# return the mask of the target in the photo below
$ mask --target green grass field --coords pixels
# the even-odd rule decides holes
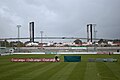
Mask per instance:
[[[82,59],[82,61],[80,62],[63,62],[64,55],[61,55],[60,58],[63,61],[59,62],[11,62],[10,59],[13,58],[54,58],[54,55],[12,55],[8,56],[0,56],[0,80],[120,80],[120,55],[80,55]],[[88,62],[88,58],[117,58],[118,60],[118,62]]]

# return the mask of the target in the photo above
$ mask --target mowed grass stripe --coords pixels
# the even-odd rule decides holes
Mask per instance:
[[[107,68],[109,67],[104,64],[108,62],[99,62],[95,64],[97,64],[97,69],[99,73],[97,74],[99,78],[100,76],[101,80],[119,80],[111,70],[112,69]]]
[[[118,79],[119,80],[120,80],[120,74],[119,76],[120,72],[120,64],[119,64],[115,62],[113,63],[105,63],[107,66]]]
[[[11,68],[12,67],[2,70],[2,72],[0,72],[0,79],[4,78],[8,78],[7,77],[12,75],[15,74],[16,76],[16,73],[18,74],[20,73],[17,73],[18,71],[22,71],[22,69],[24,69],[29,66],[31,65],[26,63],[27,64],[23,63],[20,63],[22,64],[16,64],[16,66],[14,66]]]
[[[97,66],[96,68],[96,63],[94,62],[88,62],[87,65],[85,73],[84,80],[101,80],[100,77],[96,76],[98,75]]]
[[[34,78],[39,76],[50,69],[60,64],[61,63],[53,63],[49,62],[51,63],[45,63],[45,64],[40,66],[34,70],[30,72],[28,72],[28,73],[21,76],[13,80],[33,80]],[[39,78],[39,80],[40,80],[40,79]]]
[[[24,74],[28,74],[30,72],[35,70],[39,68],[39,66],[44,65],[44,63],[30,63],[30,65],[29,66],[25,66],[16,70],[15,71],[14,73],[8,76],[9,78],[10,76],[10,79],[14,80],[15,80],[20,77],[26,75]],[[15,75],[15,76],[14,77],[14,75]],[[8,80],[9,80],[9,79],[8,79]]]
[[[6,71],[6,73],[3,73],[5,74],[0,76],[1,78],[0,79],[5,78],[3,79],[8,80],[13,79],[12,80],[24,75],[25,74],[29,73],[30,71],[34,70],[43,64],[45,63],[24,63],[24,65],[22,65],[19,67],[13,69],[9,71]],[[9,78],[10,78],[11,79],[9,79]]]
[[[57,66],[55,66],[48,70],[44,72],[38,76],[34,78],[31,79],[34,80],[38,80],[42,79],[43,80],[47,80],[52,76],[54,76],[58,71],[62,71],[60,70],[62,69],[69,63],[64,63],[62,62],[58,65],[55,64],[59,64],[57,63],[52,64]],[[47,77],[46,78],[46,76],[47,76]],[[53,80],[53,79],[52,78],[52,80]]]
[[[84,80],[85,70],[86,72],[86,65],[87,67],[86,62],[80,62],[78,63],[77,64],[74,68],[69,77],[68,80]],[[74,65],[74,64],[73,63],[73,65]]]
[[[61,69],[57,71],[58,72],[53,75],[52,74],[52,78],[51,76],[48,80],[69,80],[68,77],[69,79],[70,75],[78,63],[74,63],[70,62],[66,63],[68,62],[63,63],[68,65],[65,66]],[[59,66],[58,65],[58,67],[59,67]]]
[[[12,64],[12,62],[1,62],[0,64],[0,68],[7,66]]]
[[[15,62],[11,63],[11,64],[0,67],[0,74],[5,72],[5,71],[9,72],[15,69],[16,68],[21,67],[25,64],[23,63],[13,63]],[[0,75],[0,77],[1,77],[1,76]]]

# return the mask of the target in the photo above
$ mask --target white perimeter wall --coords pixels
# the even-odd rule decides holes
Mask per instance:
[[[57,52],[57,54],[97,54],[97,52]],[[45,54],[45,52],[33,52],[31,53],[11,53],[14,54]],[[120,52],[113,52],[113,54],[120,54]]]

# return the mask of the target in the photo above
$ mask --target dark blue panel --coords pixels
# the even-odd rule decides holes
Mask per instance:
[[[81,56],[64,56],[64,62],[80,62],[81,60]]]

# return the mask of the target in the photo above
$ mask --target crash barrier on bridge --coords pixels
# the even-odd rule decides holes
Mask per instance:
[[[64,56],[64,62],[80,62],[81,60],[81,56]]]
[[[91,62],[117,62],[118,60],[119,59],[111,58],[95,58],[97,59],[93,58],[89,58],[88,61]]]
[[[61,60],[58,59],[57,61],[53,58],[12,58],[11,61],[12,62],[59,62]]]

